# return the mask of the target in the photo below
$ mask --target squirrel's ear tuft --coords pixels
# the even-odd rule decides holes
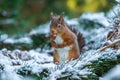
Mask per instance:
[[[64,12],[61,13],[63,14],[61,14],[59,19],[60,23],[63,23],[64,21]]]
[[[50,14],[50,20],[52,20],[54,15],[54,13],[52,11]]]

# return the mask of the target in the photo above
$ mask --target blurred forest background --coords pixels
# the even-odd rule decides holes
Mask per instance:
[[[16,34],[16,35],[25,33],[30,31],[31,29],[36,27],[40,25],[40,24],[44,24],[44,23],[49,21],[49,18],[50,12],[54,12],[58,14],[62,13],[60,12],[65,12],[65,16],[67,16],[71,19],[72,18],[79,17],[82,13],[87,12],[106,12],[117,3],[113,0],[0,0],[0,34],[2,34],[6,33],[10,35]]]

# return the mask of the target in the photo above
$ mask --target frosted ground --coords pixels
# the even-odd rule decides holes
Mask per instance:
[[[41,51],[40,52],[41,49],[39,47],[35,49],[27,50],[18,50],[20,49],[10,50],[3,48],[0,52],[0,80],[57,80],[67,80],[65,79],[72,80],[116,80],[114,79],[120,80],[120,63],[119,65],[120,59],[120,50],[116,50],[109,48],[102,52],[98,52],[99,48],[101,48],[105,41],[106,41],[106,37],[108,33],[113,27],[114,21],[112,17],[116,16],[113,12],[112,10],[117,10],[118,10],[118,6],[116,6],[110,11],[108,12],[106,17],[103,12],[97,13],[86,13],[82,14],[79,18],[76,18],[69,20],[66,16],[65,19],[69,25],[70,24],[76,27],[83,35],[85,37],[86,43],[83,54],[81,55],[79,59],[72,61],[68,63],[63,63],[59,65],[55,65],[53,62],[53,56],[48,53],[53,51],[53,48],[46,48]],[[13,37],[9,37],[9,35],[5,34],[1,35],[0,37],[0,41],[1,41],[8,44],[23,43],[28,44],[28,45],[32,43],[31,35],[44,34],[49,35],[49,27],[50,23],[48,22],[45,24],[41,25],[37,28],[32,30],[28,33],[27,33],[22,37],[17,39]],[[100,73],[98,69],[101,67],[104,69],[104,67],[111,67],[107,70],[109,71],[104,72],[104,74]],[[94,28],[92,29],[85,29],[85,26],[90,23],[89,22],[95,23],[92,25],[88,27],[94,26]],[[111,63],[112,62],[113,62],[117,64],[106,65]],[[109,21],[113,21],[110,24]],[[103,75],[99,75],[98,73],[102,74]],[[108,62],[107,64],[105,63]]]

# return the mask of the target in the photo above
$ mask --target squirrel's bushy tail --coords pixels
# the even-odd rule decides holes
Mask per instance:
[[[75,28],[71,26],[68,26],[69,29],[74,33],[75,33],[76,37],[77,35],[78,46],[79,44],[80,54],[82,52],[83,48],[85,45],[85,40],[81,33]]]

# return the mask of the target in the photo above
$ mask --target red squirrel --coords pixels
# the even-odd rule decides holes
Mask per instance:
[[[76,30],[75,28],[69,27],[68,26],[65,22],[63,16],[64,18],[64,14],[63,13],[59,16],[60,15],[56,15],[52,13],[51,13],[50,17],[51,21],[50,28],[50,40],[51,44],[54,48],[54,55],[53,53],[54,59],[54,63],[61,63],[67,61],[69,61],[79,58],[81,52],[83,47],[84,47],[85,43],[85,41],[81,33]]]

